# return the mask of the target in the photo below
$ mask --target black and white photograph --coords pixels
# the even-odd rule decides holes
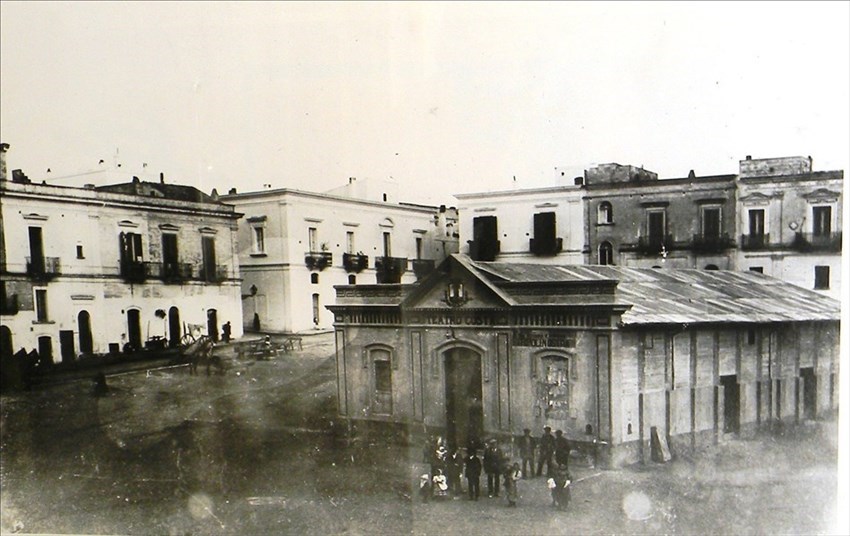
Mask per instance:
[[[846,172],[850,167],[850,2],[293,2],[0,1],[0,534],[139,535],[275,535],[846,534],[850,532],[848,443],[848,286]]]

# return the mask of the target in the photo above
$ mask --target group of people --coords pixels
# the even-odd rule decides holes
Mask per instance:
[[[512,461],[500,447],[496,439],[491,439],[485,446],[482,457],[478,456],[479,449],[473,444],[467,448],[464,456],[458,448],[450,448],[442,437],[433,438],[426,443],[424,454],[425,460],[430,466],[430,473],[420,476],[419,489],[421,497],[426,501],[433,499],[459,498],[464,494],[461,482],[462,476],[466,478],[468,499],[476,502],[481,495],[480,484],[482,473],[486,474],[488,498],[499,497],[503,487],[508,507],[515,507],[518,499],[518,480],[535,477],[535,456],[537,460],[536,476],[541,477],[544,464],[546,468],[547,484],[555,507],[563,509],[569,505],[571,477],[568,469],[570,445],[560,429],[553,435],[548,425],[539,439],[532,437],[528,428],[518,442],[522,464]]]

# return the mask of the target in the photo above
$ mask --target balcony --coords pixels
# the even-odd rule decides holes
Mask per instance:
[[[741,235],[741,250],[762,250],[770,248],[770,234],[755,234],[747,235]]]
[[[17,295],[6,296],[4,293],[0,302],[0,314],[5,315],[16,315],[20,310],[19,302]]]
[[[343,265],[346,271],[349,272],[359,273],[368,267],[368,256],[361,254],[357,254],[343,253]]]
[[[211,283],[219,283],[229,278],[228,265],[219,265],[208,267],[203,264],[199,266],[198,278],[199,280]]]
[[[155,263],[147,263],[147,272],[148,276],[154,278],[162,280],[165,284],[179,284],[192,278],[192,265],[189,263],[177,263],[173,262]]]
[[[407,270],[408,258],[384,257],[375,257],[375,266],[378,284],[400,283],[401,277]]]
[[[661,236],[654,235],[646,237],[639,237],[637,248],[638,253],[649,256],[652,255],[658,255],[662,253],[662,251],[671,251],[673,243],[672,235],[669,234]]]
[[[830,252],[840,252],[842,248],[841,242],[842,236],[842,232],[817,234],[809,233],[801,233],[797,232],[792,244],[792,248],[798,251],[805,252],[821,251]]]
[[[26,267],[27,275],[37,281],[49,281],[61,273],[60,268],[60,259],[56,257],[26,257]]]
[[[726,233],[711,236],[700,234],[693,235],[692,247],[693,251],[700,253],[718,253],[730,248],[734,247],[734,242],[730,236]]]
[[[535,255],[540,256],[551,256],[556,255],[562,251],[562,238],[546,239],[541,239],[531,238],[529,241],[530,252]]]
[[[428,259],[416,259],[412,261],[412,267],[417,279],[421,279],[425,277],[430,274],[434,270],[435,266],[435,261]]]
[[[328,252],[314,252],[313,251],[305,253],[305,263],[309,270],[323,270],[328,266],[332,265],[333,259],[332,253]]]
[[[120,275],[127,283],[140,283],[145,281],[148,276],[148,268],[147,263],[140,261],[122,261],[120,264]]]
[[[496,240],[485,241],[483,240],[473,240],[468,241],[469,247],[469,256],[476,261],[494,261],[500,250],[500,241]]]

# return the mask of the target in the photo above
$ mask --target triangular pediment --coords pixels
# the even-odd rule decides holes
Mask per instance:
[[[502,293],[470,266],[454,257],[450,257],[439,266],[426,278],[420,283],[418,288],[407,297],[401,305],[402,309],[442,309],[453,310],[476,309],[493,309],[509,307],[511,303],[510,299]]]
[[[821,188],[801,196],[811,202],[833,202],[837,201],[841,194],[841,192],[828,190],[829,189]]]
[[[740,202],[747,205],[757,205],[766,204],[770,202],[770,200],[776,197],[781,197],[781,195],[770,195],[759,192],[754,192],[750,194],[739,198]]]

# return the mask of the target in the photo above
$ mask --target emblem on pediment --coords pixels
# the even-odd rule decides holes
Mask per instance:
[[[445,297],[444,299],[445,303],[451,307],[461,307],[469,301],[470,297],[462,282],[456,281],[451,281],[445,290]]]

